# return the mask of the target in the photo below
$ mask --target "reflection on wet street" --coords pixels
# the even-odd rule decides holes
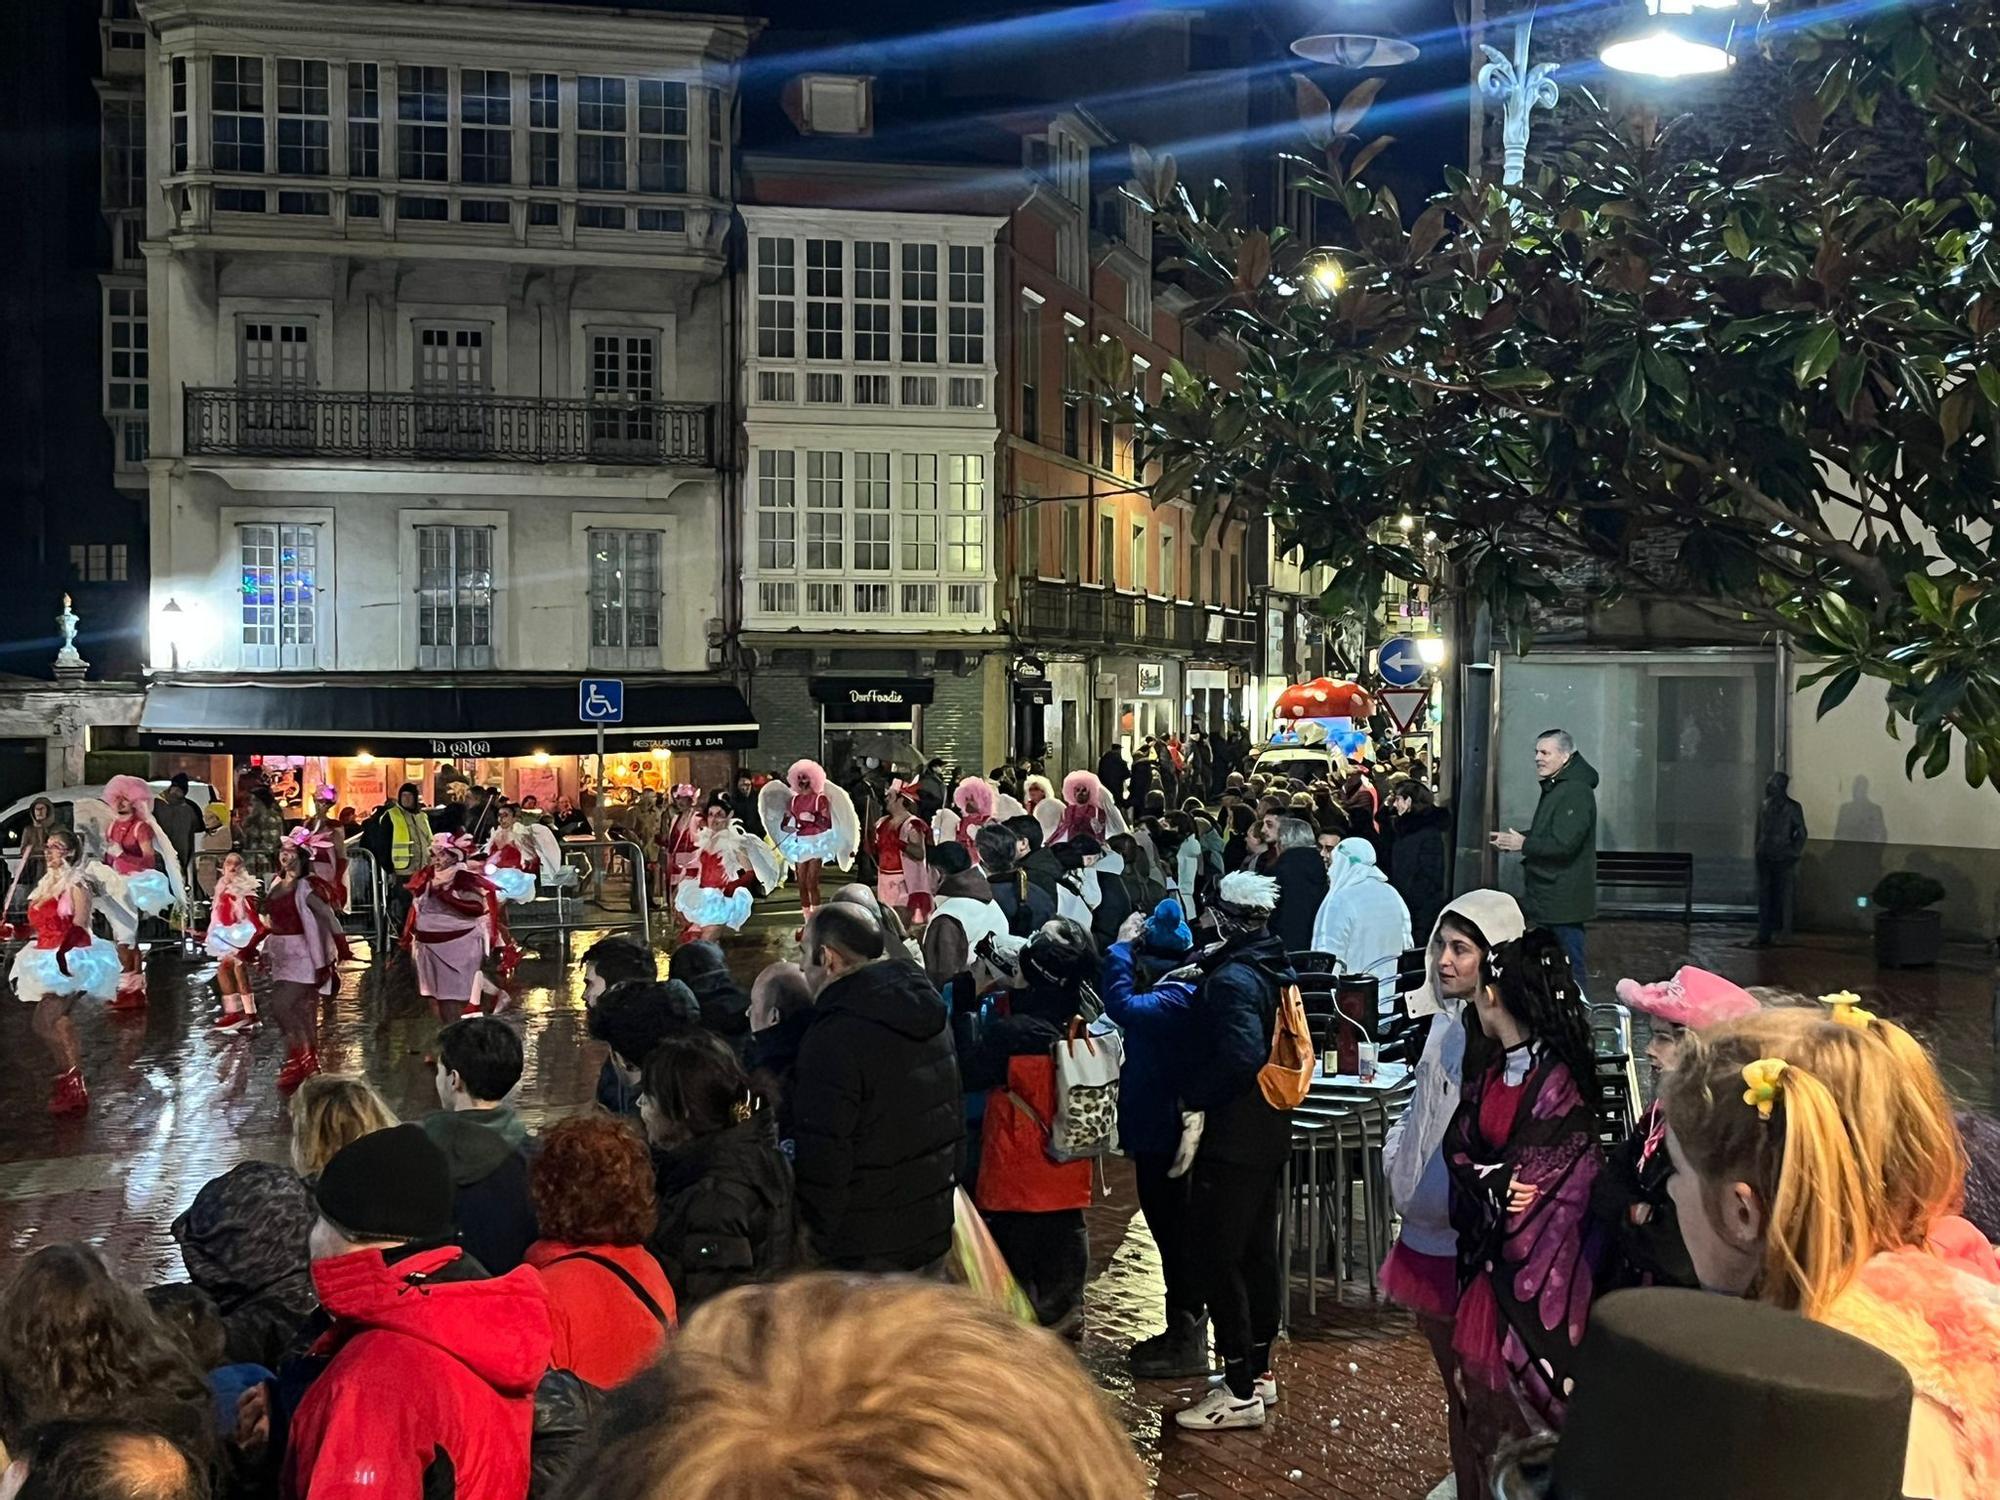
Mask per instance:
[[[287,1117],[274,1085],[284,1049],[274,1028],[253,1037],[213,1034],[210,969],[161,946],[151,955],[153,1005],[129,1019],[92,1007],[78,1013],[93,1107],[81,1120],[54,1120],[44,1112],[49,1070],[21,1005],[0,1001],[0,1041],[12,1061],[0,1106],[0,1234],[11,1253],[74,1238],[97,1244],[135,1282],[177,1279],[182,1273],[167,1227],[204,1181],[247,1156],[283,1158]],[[1336,1299],[1324,1285],[1316,1318],[1295,1298],[1292,1338],[1276,1361],[1285,1396],[1268,1429],[1258,1433],[1187,1437],[1163,1419],[1191,1393],[1187,1384],[1134,1384],[1124,1368],[1124,1347],[1160,1328],[1157,1262],[1124,1171],[1111,1171],[1110,1193],[1091,1213],[1094,1274],[1082,1354],[1121,1411],[1164,1496],[1425,1496],[1445,1470],[1441,1392],[1427,1352],[1406,1316],[1351,1285]],[[1621,974],[1654,979],[1691,960],[1747,984],[1779,985],[1809,994],[1853,988],[1872,1009],[1908,1023],[1937,1050],[1949,1082],[1967,1102],[1990,1108],[1996,1093],[1989,1036],[1992,973],[1970,950],[1936,969],[1879,976],[1859,944],[1824,938],[1756,952],[1741,927],[1606,922],[1592,929],[1592,994],[1605,999]],[[328,1070],[364,1072],[407,1118],[436,1107],[432,1073],[422,1059],[435,1030],[403,960],[374,961],[363,942],[324,1011],[323,1061]],[[579,930],[566,945],[550,934],[513,983],[527,1059],[518,1101],[532,1126],[589,1103],[601,1050],[585,1037],[576,958],[598,934]],[[794,952],[798,907],[772,900],[729,948],[732,966],[745,983],[765,962]]]

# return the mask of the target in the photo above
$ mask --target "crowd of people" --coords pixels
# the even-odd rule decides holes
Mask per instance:
[[[1248,773],[1193,737],[1152,747],[1147,782],[1024,766],[951,781],[935,765],[856,800],[811,763],[704,798],[685,787],[653,839],[671,881],[711,892],[703,862],[744,848],[747,900],[796,871],[811,894],[791,956],[739,983],[722,943],[741,921],[689,921],[668,962],[627,936],[597,941],[579,964],[588,1034],[605,1049],[592,1107],[533,1133],[512,1103],[526,1063],[520,1031],[479,989],[505,898],[496,849],[426,829],[413,799],[387,814],[391,850],[430,853],[409,882],[412,947],[437,1013],[436,1110],[403,1124],[365,1081],[303,1069],[292,1081],[290,1163],[246,1162],[204,1186],[173,1226],[188,1279],[137,1294],[87,1248],[54,1244],[24,1259],[0,1307],[0,1445],[29,1480],[96,1458],[174,1480],[145,1494],[277,1496],[454,1494],[464,1500],[770,1494],[1140,1496],[1146,1485],[1129,1443],[1063,1343],[1083,1333],[1091,1207],[1105,1156],[1125,1155],[1161,1266],[1160,1331],[1125,1351],[1135,1377],[1196,1383],[1173,1425],[1196,1434],[1266,1427],[1281,1409],[1282,1183],[1292,1152],[1299,966],[1365,977],[1411,1027],[1413,1086],[1382,1160],[1399,1227],[1381,1278],[1435,1356],[1458,1494],[1475,1495],[1569,1424],[1618,1368],[1696,1360],[1674,1333],[1712,1314],[1659,1317],[1618,1300],[1702,1289],[1744,1303],[1761,1349],[1801,1352],[1771,1381],[1869,1377],[1903,1403],[1902,1494],[1932,1500],[2000,1494],[2000,1273],[1992,1188],[1924,1048],[1853,998],[1756,995],[1696,968],[1618,992],[1648,1023],[1658,1098],[1608,1146],[1589,1006],[1562,890],[1530,881],[1531,910],[1497,889],[1450,896],[1447,822],[1417,761],[1291,784]],[[294,942],[287,985],[319,984],[312,845],[296,841],[268,894],[235,869],[212,927]],[[1551,733],[1543,803],[1522,852],[1574,861],[1594,822],[1581,758]],[[91,887],[67,877],[53,916],[88,933]],[[1423,941],[1424,979],[1399,997],[1396,960]],[[1804,1319],[1841,1344],[1771,1332],[1758,1318]],[[817,864],[859,862],[855,881],[821,894]],[[74,854],[52,837],[48,869],[62,876]],[[1855,1340],[1888,1363],[1842,1363]],[[54,947],[82,972],[92,947]]]

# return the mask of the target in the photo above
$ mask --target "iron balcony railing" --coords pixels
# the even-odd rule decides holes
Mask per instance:
[[[1187,650],[1214,646],[1254,644],[1256,622],[1252,616],[1228,614],[1181,601],[1154,599],[1065,583],[1031,580],[1022,585],[1020,623],[1028,637],[1048,641],[1086,641]]]
[[[315,390],[275,391],[229,388],[190,388],[185,391],[184,450],[188,455],[427,460],[488,460],[535,463],[714,466],[714,407],[702,404],[543,398],[480,394],[444,395]]]

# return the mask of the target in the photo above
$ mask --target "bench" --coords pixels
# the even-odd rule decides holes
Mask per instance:
[[[1683,924],[1691,926],[1694,877],[1694,855],[1684,852],[1598,851],[1596,882],[1599,889],[1613,888],[1680,889],[1683,901]]]

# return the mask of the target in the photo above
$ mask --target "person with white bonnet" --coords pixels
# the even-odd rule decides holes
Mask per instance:
[[[1428,941],[1425,984],[1408,998],[1414,1020],[1429,1018],[1429,1033],[1415,1072],[1415,1088],[1407,1112],[1390,1131],[1384,1148],[1384,1169],[1393,1203],[1401,1219],[1398,1237],[1381,1272],[1384,1292],[1413,1313],[1436,1361],[1446,1389],[1448,1425],[1455,1471],[1471,1452],[1462,1402],[1454,1384],[1453,1326],[1458,1304],[1457,1234],[1451,1222],[1449,1177],[1442,1151],[1444,1137],[1459,1104],[1467,1038],[1462,1012],[1476,991],[1491,980],[1488,957],[1497,945],[1520,938],[1527,925],[1513,896],[1487,888],[1466,893],[1444,909]]]
[[[1365,838],[1349,837],[1339,841],[1329,864],[1329,887],[1315,918],[1312,946],[1316,951],[1333,954],[1339,961],[1339,973],[1374,975],[1378,981],[1378,1016],[1382,1002],[1392,998],[1398,957],[1414,944],[1407,904],[1379,867],[1375,846]]]

